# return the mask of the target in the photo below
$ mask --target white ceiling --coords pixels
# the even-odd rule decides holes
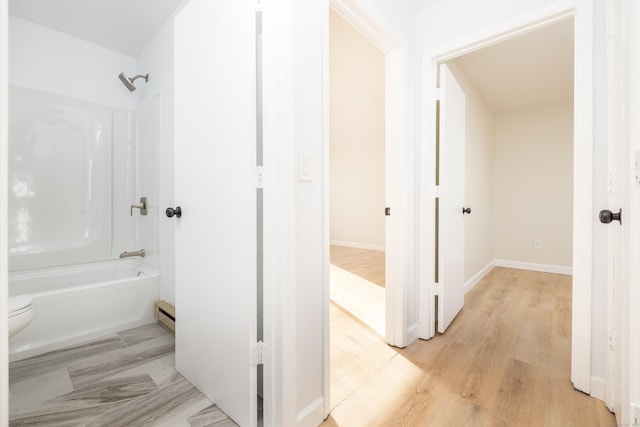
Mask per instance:
[[[561,22],[460,57],[455,60],[462,69],[468,79],[490,107],[495,111],[503,111],[558,102],[573,100],[573,19],[568,19]]]
[[[9,13],[13,15],[88,41],[133,57],[137,56],[161,26],[173,13],[183,0],[9,0]]]
[[[542,104],[570,100],[573,96],[573,20],[568,20],[466,55],[455,60],[490,107],[496,111],[501,111]],[[133,57],[137,56],[163,24],[185,0],[9,0],[10,14],[57,30]],[[397,5],[409,10],[419,10],[432,0],[401,0]]]

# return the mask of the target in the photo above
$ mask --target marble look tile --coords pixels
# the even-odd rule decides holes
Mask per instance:
[[[174,379],[166,386],[139,398],[121,405],[106,412],[86,423],[86,427],[123,427],[152,425],[157,426],[174,426],[191,415],[197,413],[206,407],[210,406],[211,402],[192,385],[180,375],[176,374]]]
[[[55,370],[59,368],[92,356],[116,349],[124,348],[125,345],[118,335],[110,335],[105,337],[65,348],[11,363],[9,369],[9,374],[10,384],[12,384],[43,373]]]
[[[9,412],[10,418],[16,418],[17,415],[30,412],[41,408],[44,402],[64,394],[72,392],[73,388],[66,368],[60,368],[55,370],[12,384],[10,388],[9,405]]]
[[[140,366],[140,369],[149,374],[154,381],[159,386],[163,386],[167,380],[177,373],[175,366],[175,353],[170,353],[170,354]]]
[[[41,403],[37,408],[28,413],[21,414],[10,421],[12,425],[49,425],[49,422],[65,422],[69,425],[79,425],[92,418],[99,413],[103,412],[129,401],[159,389],[147,374],[137,375],[116,375],[81,389],[70,392]]]
[[[131,346],[151,339],[166,335],[171,336],[163,327],[156,323],[145,325],[139,327],[130,329],[119,333],[120,336],[127,346]]]
[[[84,426],[86,422],[98,416],[103,412],[103,408],[98,407],[94,407],[83,410],[62,412],[29,416],[16,419],[10,420],[9,425],[11,427],[32,427],[30,426],[39,427],[43,426],[50,427],[61,427]]]
[[[237,427],[237,424],[234,422],[214,404],[206,408],[187,419],[188,425],[191,427],[208,427],[212,426],[219,427]]]
[[[69,374],[74,388],[83,387],[101,379],[105,378],[120,372],[126,371],[167,355],[174,351],[174,339],[170,334],[164,335],[129,347],[100,354],[69,366]]]

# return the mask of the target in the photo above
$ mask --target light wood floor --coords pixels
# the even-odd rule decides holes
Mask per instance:
[[[371,282],[383,287],[385,286],[385,252],[381,251],[348,247],[342,246],[330,245],[330,263],[359,276]]]
[[[571,278],[567,276],[501,268],[495,268],[465,296],[465,307],[445,333],[427,341],[418,340],[405,349],[397,349],[387,346],[379,336],[336,306],[331,306],[331,398],[332,414],[321,426],[327,427],[420,426],[543,426],[582,427],[615,425],[615,419],[602,402],[573,389],[570,379],[571,324]]]

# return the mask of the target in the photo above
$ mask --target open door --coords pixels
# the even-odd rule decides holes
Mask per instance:
[[[464,225],[463,216],[465,189],[465,94],[447,65],[440,64],[440,103],[439,126],[439,194],[438,225],[438,332],[443,333],[448,327],[464,305]]]
[[[175,49],[175,202],[182,210],[179,218],[174,205],[165,220],[175,221],[176,317],[176,369],[240,426],[255,426],[257,422],[256,366],[252,362],[252,350],[256,342],[256,247],[256,132],[255,1],[238,0],[230,1],[191,0],[176,17],[174,33]]]

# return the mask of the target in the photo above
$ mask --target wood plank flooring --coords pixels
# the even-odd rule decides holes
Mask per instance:
[[[567,427],[614,426],[615,419],[602,402],[575,390],[570,381],[571,321],[571,277],[552,274],[502,268],[495,268],[465,296],[465,307],[445,333],[427,341],[419,340],[402,350],[387,346],[380,337],[340,308],[331,305],[331,416],[321,425],[325,427],[424,426],[558,426]]]
[[[237,425],[175,370],[174,337],[158,324],[152,324],[100,338],[96,340],[11,363],[9,368],[10,390],[10,426],[182,426],[199,427],[203,426],[226,427]]]
[[[385,286],[385,252],[381,251],[348,247],[335,245],[330,245],[330,263],[359,276],[366,280],[383,287]]]

